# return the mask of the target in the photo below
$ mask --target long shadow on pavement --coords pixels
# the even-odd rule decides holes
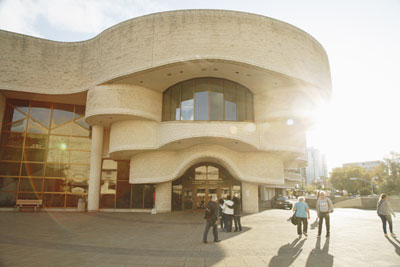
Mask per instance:
[[[312,267],[316,266],[323,267],[329,267],[333,266],[333,261],[334,256],[330,255],[329,252],[329,244],[330,240],[328,237],[325,241],[325,243],[321,251],[321,238],[317,238],[317,241],[315,247],[310,253],[307,259],[306,266]]]
[[[400,246],[394,242],[388,237],[385,238],[394,246],[396,254],[397,253],[400,257]],[[399,242],[396,238],[395,240],[398,242]]]
[[[278,251],[278,255],[275,256],[270,260],[269,265],[271,267],[279,266],[280,267],[286,267],[291,265],[296,259],[300,254],[302,250],[302,247],[306,239],[304,239],[300,241],[301,238],[297,238],[291,243],[289,243],[284,245],[280,247]]]

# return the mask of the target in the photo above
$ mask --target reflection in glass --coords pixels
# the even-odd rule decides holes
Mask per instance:
[[[131,161],[118,161],[118,168],[117,179],[120,180],[129,180],[130,162]]]
[[[143,208],[143,185],[139,184],[134,184],[132,190],[132,208]]]
[[[49,128],[50,124],[51,107],[51,103],[37,102],[33,102],[32,100],[30,110],[30,117],[44,126],[44,127]]]
[[[69,165],[65,164],[47,164],[45,177],[67,177],[69,168]]]
[[[200,166],[195,169],[195,180],[206,180],[207,176],[207,171],[206,166]]]
[[[70,137],[66,136],[52,136],[51,134],[49,144],[50,149],[51,148],[58,149],[62,149],[62,150],[66,149],[70,149],[69,144],[70,146]]]
[[[1,177],[0,178],[0,191],[17,191],[19,178]]]
[[[232,82],[228,81],[224,81],[224,86],[225,114],[225,119],[234,121],[237,120],[236,98],[236,85]]]
[[[17,121],[12,123],[10,126],[9,130],[15,132],[24,132],[26,128],[26,122],[27,120],[25,119],[23,120]]]
[[[0,199],[0,207],[14,207],[16,203],[16,192],[1,192]]]
[[[18,199],[31,199],[36,200],[41,198],[41,194],[35,193],[20,193],[19,191],[18,195]]]
[[[193,120],[193,81],[188,81],[190,82],[185,82],[182,84],[181,101],[181,120]]]
[[[69,160],[69,151],[61,150],[50,149],[49,151],[48,149],[47,162],[62,163],[68,164]]]
[[[70,154],[70,161],[71,165],[73,163],[87,164],[88,166],[90,163],[90,152],[80,151],[71,151]]]
[[[171,90],[169,89],[163,93],[163,98],[162,115],[162,120],[165,121],[170,121],[171,119],[171,105]]]
[[[40,149],[33,149],[25,148],[23,158],[24,162],[25,161],[44,162],[46,159],[46,150]]]
[[[91,139],[83,137],[71,137],[70,140],[71,140],[69,148],[71,149],[82,150],[90,151],[91,147]]]
[[[86,195],[78,194],[67,194],[66,197],[66,205],[64,206],[69,207],[76,208],[78,204],[78,200],[81,198],[85,198]]]
[[[27,163],[23,162],[22,165],[21,172],[21,176],[43,176],[44,174],[44,170],[45,168],[43,163]]]
[[[43,205],[46,207],[64,207],[65,198],[65,194],[44,194],[43,197]]]
[[[254,120],[253,111],[252,106],[253,108],[253,94],[248,90],[246,90],[246,119],[247,121]]]
[[[171,110],[171,120],[179,120],[180,118],[180,85],[177,85],[171,88],[171,106],[170,104]]]
[[[222,84],[222,80],[218,79],[211,79],[211,77],[209,81],[210,85],[210,120],[223,120],[224,118],[224,94]]]
[[[48,134],[48,128],[47,128],[41,124],[31,119],[28,120],[28,125],[27,132],[33,133]]]
[[[120,181],[117,183],[116,202],[116,208],[130,208],[130,203],[131,189],[131,185],[126,181]]]
[[[44,179],[44,192],[62,192],[66,191],[65,188],[65,180],[63,179]]]
[[[21,178],[20,181],[19,188],[19,192],[42,192],[42,190],[43,178]]]
[[[6,147],[0,147],[0,160],[6,160],[19,161],[21,160],[22,152],[22,148]]]
[[[143,208],[148,209],[150,209],[154,207],[153,198],[154,200],[155,189],[154,185],[151,185],[148,184],[144,185],[144,203]]]
[[[21,163],[19,161],[18,163],[12,162],[0,162],[0,175],[18,176],[19,175],[20,167]]]
[[[31,134],[27,134],[26,140],[25,143],[25,147],[34,148],[46,148],[47,146],[48,140],[48,136],[46,135]]]
[[[15,146],[22,147],[24,138],[24,134],[22,133],[11,133],[3,132],[2,135],[1,143],[4,147],[6,145],[9,146]]]
[[[89,166],[77,165],[70,165],[70,168],[69,177],[76,178],[84,178],[89,177]]]
[[[90,135],[90,126],[84,121],[84,117],[81,118],[76,120],[72,125],[72,135],[77,136],[82,136],[89,137]]]
[[[69,121],[73,120],[73,107],[72,105],[58,104],[54,104],[53,109],[52,119],[52,123],[51,128],[56,128],[54,127],[59,126]]]
[[[208,95],[208,87],[207,80],[197,80],[195,86],[195,120],[207,120],[209,119],[208,108],[209,110]]]
[[[76,194],[80,194],[87,193],[88,185],[88,178],[67,178],[66,183],[65,190],[63,191],[68,192],[70,192]]]

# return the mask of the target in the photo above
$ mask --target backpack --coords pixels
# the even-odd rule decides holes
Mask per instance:
[[[205,214],[204,218],[207,220],[213,220],[214,212],[214,207],[211,205],[205,209]]]

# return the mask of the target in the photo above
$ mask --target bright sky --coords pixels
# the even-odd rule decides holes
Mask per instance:
[[[225,9],[249,12],[263,15],[284,21],[303,29],[317,39],[326,49],[330,62],[333,85],[333,96],[331,102],[321,111],[315,115],[320,118],[318,123],[308,136],[308,145],[319,149],[326,154],[329,169],[347,162],[374,160],[380,160],[391,151],[400,152],[400,104],[400,0],[281,0],[204,0],[200,1],[184,0],[87,0],[83,1],[67,0],[0,0],[0,29],[16,32],[58,41],[79,41],[91,38],[107,28],[130,18],[161,11],[181,9]]]

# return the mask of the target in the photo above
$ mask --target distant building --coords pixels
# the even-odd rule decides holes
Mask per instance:
[[[318,149],[312,148],[307,148],[307,167],[305,168],[306,176],[306,182],[307,184],[313,181],[317,180],[321,177],[327,177],[328,173],[326,161],[326,156],[319,151]]]
[[[360,162],[346,163],[342,164],[343,168],[354,167],[361,167],[368,171],[370,171],[374,169],[379,166],[382,162],[383,161],[377,160],[375,161],[370,161]]]

